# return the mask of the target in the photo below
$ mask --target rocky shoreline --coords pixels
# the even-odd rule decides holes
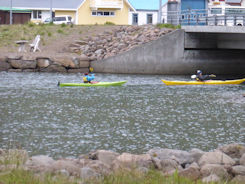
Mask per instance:
[[[6,150],[0,149],[0,172],[1,172],[18,167],[38,173],[58,173],[68,177],[86,179],[95,178],[99,178],[106,175],[112,174],[120,170],[135,171],[142,173],[146,173],[151,169],[155,169],[161,172],[164,176],[171,175],[177,171],[180,176],[194,180],[192,181],[201,180],[204,182],[215,182],[230,181],[236,183],[245,183],[245,145],[235,143],[219,147],[219,148],[209,152],[205,152],[199,149],[194,149],[187,151],[168,149],[150,149],[147,153],[139,155],[124,153],[120,154],[112,151],[100,150],[79,156],[79,158],[63,158],[56,160],[48,156],[43,155],[33,156],[29,157],[27,152],[24,150]],[[11,163],[3,160],[14,158],[19,160],[18,165],[14,164],[2,164],[5,163]]]
[[[47,51],[35,53],[28,52],[18,53],[0,53],[0,71],[19,72],[51,72],[74,73],[81,73],[88,72],[91,62],[108,58],[127,51],[132,49],[138,46],[149,42],[157,39],[168,33],[173,31],[173,29],[163,28],[158,28],[152,25],[148,25],[146,26],[124,26],[118,27],[110,31],[106,31],[92,37],[87,37],[80,40],[74,40],[74,43],[69,45],[65,47],[62,53],[54,53],[51,51]]]

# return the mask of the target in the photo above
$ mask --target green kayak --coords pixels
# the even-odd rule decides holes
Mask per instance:
[[[88,83],[60,83],[59,81],[58,86],[61,87],[90,87],[105,86],[105,87],[108,86],[120,86],[126,83],[128,81],[119,81],[115,82],[104,82]]]

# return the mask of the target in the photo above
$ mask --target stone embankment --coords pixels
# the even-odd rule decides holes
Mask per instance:
[[[59,54],[37,53],[30,53],[16,54],[10,53],[12,54],[5,54],[1,56],[0,57],[0,71],[21,72],[56,72],[81,73],[88,72],[91,60],[87,57],[68,54]]]
[[[110,31],[106,31],[103,33],[96,35],[92,37],[85,38],[82,40],[78,40],[69,46],[69,51],[71,52],[78,53],[84,55],[88,57],[92,60],[100,60],[108,58],[129,50],[138,46],[149,42],[155,40],[168,33],[173,31],[173,29],[163,28],[158,28],[152,25],[147,25],[143,26],[122,26],[114,29]]]
[[[10,155],[15,155],[15,157],[22,161],[23,165],[19,166],[25,169],[33,171],[37,173],[60,173],[73,178],[75,177],[85,179],[94,178],[98,178],[102,176],[112,174],[117,171],[122,169],[137,171],[143,174],[148,172],[148,170],[153,168],[160,171],[164,175],[172,175],[177,169],[179,175],[190,179],[194,181],[201,180],[204,182],[208,182],[231,181],[235,183],[245,183],[245,146],[240,144],[230,144],[218,148],[213,151],[207,152],[197,149],[193,149],[190,151],[186,151],[167,149],[151,149],[146,154],[138,155],[127,153],[120,154],[112,151],[100,150],[90,153],[86,155],[82,155],[78,158],[64,158],[56,160],[50,157],[42,155],[29,157],[26,151],[20,150],[0,150],[0,161],[10,157]],[[15,168],[15,165],[6,165],[0,165],[0,172],[10,168]]]

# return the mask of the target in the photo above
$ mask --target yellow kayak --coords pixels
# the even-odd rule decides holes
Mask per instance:
[[[230,80],[224,80],[226,81],[218,80],[210,80],[202,82],[200,81],[174,81],[162,80],[162,82],[166,85],[218,85],[235,84],[240,84],[244,82],[245,82],[245,77],[244,79]]]

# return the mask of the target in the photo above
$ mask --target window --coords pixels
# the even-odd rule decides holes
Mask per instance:
[[[33,10],[32,13],[32,18],[35,19],[41,19],[42,18],[42,14],[40,10]]]
[[[133,20],[132,21],[133,25],[138,25],[138,14],[136,14],[134,13],[132,17]]]
[[[211,10],[211,14],[222,14],[222,9],[220,8],[212,8]]]
[[[147,14],[147,24],[152,24],[153,22],[153,15],[151,14]]]
[[[241,8],[226,8],[225,10],[225,14],[235,14],[238,15],[236,14],[240,15],[245,14],[245,9]]]
[[[92,11],[92,16],[115,16],[115,12],[111,11],[113,12],[107,11]]]

